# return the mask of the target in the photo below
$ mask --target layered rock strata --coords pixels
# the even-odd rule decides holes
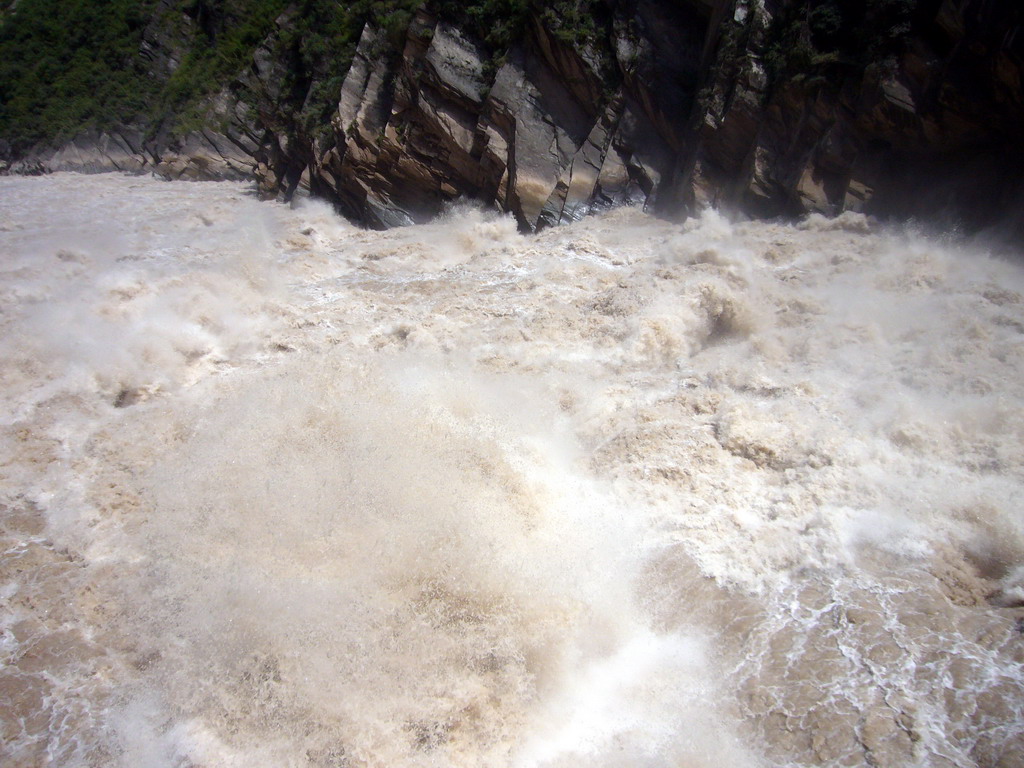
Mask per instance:
[[[764,216],[855,210],[882,215],[946,217],[971,229],[983,228],[1019,210],[1024,193],[1020,136],[1024,136],[1024,12],[1013,3],[923,0],[908,5],[899,39],[867,63],[844,50],[815,50],[806,21],[816,13],[815,4],[794,0],[609,0],[598,37],[578,38],[541,17],[531,17],[520,40],[500,56],[457,25],[421,10],[399,45],[369,24],[364,29],[330,124],[311,132],[294,117],[310,93],[282,93],[288,65],[276,41],[295,19],[287,12],[237,82],[209,102],[208,127],[175,139],[142,128],[85,137],[7,164],[15,172],[122,170],[193,179],[256,177],[262,195],[287,199],[302,189],[332,200],[347,217],[380,229],[430,219],[452,201],[468,197],[510,212],[526,231],[579,217],[594,209],[635,203],[668,215],[680,215],[702,204],[717,204]],[[173,52],[149,52],[157,61],[173,61]],[[1024,232],[1020,213],[1010,226]]]

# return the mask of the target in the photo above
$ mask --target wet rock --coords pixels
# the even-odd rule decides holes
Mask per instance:
[[[713,203],[760,216],[856,211],[889,216],[928,216],[975,229],[1007,218],[1006,229],[1023,233],[1024,161],[1017,146],[1024,127],[1024,12],[1011,4],[922,3],[898,25],[874,29],[862,45],[880,51],[874,58],[821,41],[801,3],[777,4],[754,0],[676,3],[665,0],[624,0],[601,6],[588,34],[539,12],[527,14],[522,33],[507,50],[491,50],[464,26],[421,9],[403,36],[365,25],[329,125],[311,126],[303,112],[321,82],[293,70],[291,47],[297,11],[287,10],[235,80],[200,106],[207,127],[176,137],[160,122],[79,136],[55,148],[39,148],[17,159],[0,147],[0,172],[43,173],[59,170],[151,172],[184,179],[255,178],[261,196],[286,200],[306,192],[329,198],[351,219],[376,228],[428,220],[457,198],[475,199],[514,215],[523,230],[572,220],[608,205],[642,205],[670,217]],[[156,79],[167,79],[184,59],[202,14],[197,10],[175,26],[155,20],[146,28],[140,53]],[[161,14],[173,10],[171,0],[161,0]]]

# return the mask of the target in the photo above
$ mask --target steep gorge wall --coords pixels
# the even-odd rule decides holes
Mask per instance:
[[[1011,0],[879,0],[861,4],[770,0],[608,0],[598,5],[597,33],[584,38],[549,16],[528,15],[524,32],[507,51],[493,51],[457,22],[420,10],[401,37],[366,24],[328,125],[305,126],[294,117],[311,97],[313,83],[297,79],[283,43],[297,11],[283,13],[243,74],[208,102],[209,126],[175,138],[139,128],[82,137],[56,150],[14,161],[12,170],[152,170],[171,178],[256,178],[263,196],[288,198],[303,188],[334,201],[346,215],[371,227],[385,227],[427,220],[456,198],[474,198],[512,213],[525,230],[576,218],[596,209],[629,202],[672,216],[706,203],[730,206],[758,216],[853,210],[896,216],[944,216],[971,229],[982,228],[1019,209],[1023,163],[1019,146],[1024,130],[1024,12]],[[157,66],[173,66],[176,43],[153,35],[148,52]]]
[[[770,215],[816,211],[832,214],[851,209],[898,217],[944,218],[973,230],[1010,217],[1019,234],[1024,228],[1019,210],[1024,199],[1024,157],[1020,147],[1024,129],[1024,9],[1018,3],[977,0],[919,1],[906,17],[907,32],[854,61],[855,50],[812,50],[793,70],[769,78],[771,59],[785,45],[797,47],[802,43],[784,34],[800,11],[794,4],[738,2],[721,35],[717,70],[712,69],[706,108],[701,113],[689,183],[699,200],[729,202],[755,214]]]
[[[314,189],[331,191],[346,213],[371,225],[385,226],[430,218],[441,210],[445,202],[462,196],[492,202],[515,215],[524,229],[580,217],[595,208],[633,202],[654,204],[685,148],[684,136],[699,77],[700,54],[709,23],[704,8],[679,5],[666,14],[667,4],[639,3],[636,15],[622,22],[615,50],[615,64],[623,74],[621,83],[613,86],[600,74],[598,57],[565,44],[534,18],[522,43],[513,47],[496,68],[484,50],[455,26],[422,13],[412,23],[402,56],[390,61],[373,60],[378,34],[367,27],[343,89],[334,125],[335,143],[307,169]],[[653,70],[640,77],[637,69],[649,61]],[[658,36],[656,26],[672,34]]]

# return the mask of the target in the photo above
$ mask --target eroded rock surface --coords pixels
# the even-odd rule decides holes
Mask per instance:
[[[422,9],[401,37],[366,24],[328,125],[310,126],[304,113],[319,82],[293,72],[287,40],[297,21],[297,8],[284,12],[244,72],[205,105],[207,126],[175,138],[152,126],[78,137],[60,147],[2,161],[11,172],[33,173],[63,170],[153,172],[171,179],[255,178],[262,196],[286,199],[303,190],[330,199],[350,218],[379,229],[428,220],[457,198],[475,199],[513,214],[524,231],[572,219],[609,206],[634,203],[673,217],[707,204],[731,206],[757,216],[858,211],[879,215],[943,217],[947,222],[978,230],[1010,216],[1012,229],[1024,229],[1016,203],[1024,193],[1018,136],[1024,135],[1024,35],[1019,34],[1023,11],[1012,3],[965,4],[953,1],[870,5],[839,18],[838,4],[749,0],[670,2],[663,0],[609,0],[595,6],[595,34],[586,35],[548,15],[529,15],[519,39],[506,51],[491,50],[465,28]],[[147,31],[143,54],[157,77],[167,77],[184,55],[181,38]]]

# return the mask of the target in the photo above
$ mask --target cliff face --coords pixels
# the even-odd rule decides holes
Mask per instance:
[[[1022,196],[1020,136],[1024,136],[1024,12],[1013,0],[876,0],[866,3],[751,0],[608,0],[591,4],[593,27],[583,36],[551,14],[527,13],[523,32],[505,51],[494,51],[455,19],[421,9],[401,34],[365,25],[330,119],[316,126],[297,119],[321,84],[295,76],[296,63],[285,42],[296,22],[296,7],[282,14],[244,72],[206,103],[206,126],[174,138],[140,128],[82,136],[54,151],[33,153],[10,164],[13,171],[114,168],[196,179],[255,176],[263,195],[287,198],[302,188],[333,200],[347,216],[372,227],[387,227],[429,219],[458,197],[477,199],[513,213],[524,230],[569,220],[603,207],[634,202],[671,216],[703,203],[728,205],[758,216],[853,210],[896,216],[947,216],[969,228],[981,228],[1015,210]],[[173,69],[181,45],[172,36],[146,35],[146,53],[155,69]]]
[[[463,196],[492,202],[514,214],[524,229],[583,216],[590,209],[630,202],[653,202],[685,150],[684,136],[700,73],[700,56],[708,28],[707,9],[698,4],[691,7],[641,1],[616,20],[615,65],[622,74],[621,83],[610,84],[600,71],[598,55],[563,42],[535,18],[530,21],[525,38],[495,67],[481,47],[454,26],[421,12],[412,24],[400,58],[374,58],[379,33],[367,27],[342,90],[331,146],[307,168],[311,186],[334,197],[348,214],[374,227],[422,220],[438,213],[445,202]]]
[[[701,111],[688,184],[699,200],[726,200],[754,213],[771,215],[815,211],[831,214],[850,209],[895,216],[945,217],[973,230],[1014,213],[1024,193],[1020,139],[1024,134],[1024,95],[1021,82],[1024,58],[1023,9],[1017,3],[946,0],[905,5],[892,39],[857,63],[849,50],[811,51],[810,60],[797,62],[811,71],[768,75],[774,54],[777,70],[780,45],[799,49],[800,42],[785,34],[796,14],[794,4],[744,3],[737,2],[719,40],[732,41],[732,52],[720,48],[719,57],[732,63],[712,74],[706,108]]]

